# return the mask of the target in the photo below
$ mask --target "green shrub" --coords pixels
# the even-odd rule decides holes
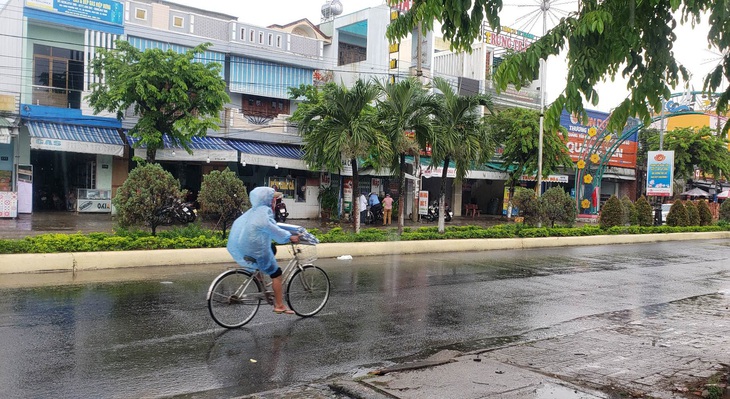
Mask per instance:
[[[520,216],[524,217],[524,224],[528,226],[536,226],[540,221],[540,203],[537,198],[534,190],[526,189],[518,186],[515,191],[512,203],[518,208]]]
[[[719,220],[725,222],[730,223],[730,200],[725,199],[721,205],[719,211]]]
[[[653,226],[653,210],[651,206],[645,196],[641,196],[635,203],[637,223],[640,226]]]
[[[634,225],[638,224],[637,221],[637,217],[635,205],[627,195],[624,195],[621,199],[623,210],[623,216],[622,221],[624,225]]]
[[[624,208],[620,200],[613,194],[601,209],[599,223],[602,228],[607,229],[615,226],[619,226],[623,225],[624,213]]]
[[[243,183],[234,172],[227,168],[223,171],[214,170],[204,176],[198,196],[202,214],[212,216],[218,219],[218,226],[222,232],[222,236],[225,237],[228,226],[232,225],[233,221],[250,207],[249,199],[245,187]]]
[[[687,211],[688,217],[688,226],[700,226],[700,218],[698,209],[696,205],[691,201],[686,201],[684,204]]]
[[[713,218],[711,211],[708,204],[704,199],[700,199],[697,205],[699,216],[700,222],[700,226],[707,226],[712,224]]]
[[[541,219],[551,227],[554,227],[556,222],[569,226],[572,226],[575,221],[576,213],[575,203],[571,196],[560,187],[554,187],[547,190],[539,199],[539,208],[541,212]]]
[[[117,191],[116,195],[113,199],[113,203],[117,210],[117,219],[120,226],[125,227],[142,224],[150,228],[153,236],[155,235],[157,227],[165,223],[167,218],[161,214],[161,210],[169,206],[174,201],[178,200],[182,201],[185,193],[180,190],[180,184],[170,173],[166,171],[158,164],[143,164],[133,169],[124,183]]]
[[[667,216],[666,224],[669,226],[689,226],[689,217],[685,206],[682,201],[678,200],[673,203]]]

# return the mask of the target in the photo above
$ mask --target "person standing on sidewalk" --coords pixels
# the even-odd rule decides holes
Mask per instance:
[[[393,200],[390,195],[391,194],[386,194],[386,195],[382,202],[384,210],[383,221],[383,225],[390,225],[391,223],[392,212],[393,206]]]
[[[364,192],[362,192],[360,196],[358,198],[358,209],[360,213],[360,224],[365,223],[367,214],[367,210],[368,202]]]

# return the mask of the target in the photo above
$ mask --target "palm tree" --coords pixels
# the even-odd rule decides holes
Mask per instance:
[[[356,197],[359,192],[359,184],[358,159],[368,158],[376,165],[380,159],[389,159],[391,152],[390,146],[387,138],[378,127],[376,110],[373,104],[380,90],[376,85],[359,80],[349,89],[343,85],[330,84],[325,86],[320,94],[313,95],[309,102],[299,108],[290,119],[298,124],[298,129],[303,138],[304,159],[312,170],[326,170],[337,173],[341,169],[343,160],[349,160],[352,166],[354,227],[356,234],[360,229],[360,211]]]
[[[406,198],[405,161],[406,154],[414,154],[425,147],[427,143],[431,141],[432,127],[430,115],[435,106],[434,98],[428,94],[422,83],[417,78],[411,78],[392,84],[377,83],[382,96],[378,103],[378,117],[384,132],[388,137],[394,155],[391,161],[390,170],[399,176],[400,186],[398,204],[398,229],[400,235],[403,231]]]
[[[459,185],[473,164],[483,164],[489,161],[494,154],[495,145],[489,134],[481,116],[480,104],[485,106],[492,113],[492,102],[489,96],[464,96],[457,94],[446,80],[439,78],[434,78],[434,87],[442,93],[436,96],[439,100],[434,117],[434,132],[433,136],[431,166],[438,165],[443,165],[439,198],[439,211],[438,230],[440,234],[445,231],[444,216],[446,179],[449,163],[454,160],[456,168],[455,186]]]

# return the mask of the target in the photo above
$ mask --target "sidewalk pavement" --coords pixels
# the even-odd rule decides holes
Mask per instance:
[[[727,333],[730,326],[730,290],[719,293],[650,306],[601,314],[570,321],[558,327],[568,333],[541,340],[544,331],[534,331],[521,336],[519,343],[465,353],[444,350],[424,360],[378,369],[355,372],[323,382],[249,395],[244,398],[268,399],[281,397],[294,398],[333,398],[333,391],[350,398],[373,399],[401,398],[406,399],[468,399],[485,398],[518,399],[673,398],[729,398],[730,392],[726,388],[730,371],[730,338]],[[720,394],[711,397],[714,389]]]

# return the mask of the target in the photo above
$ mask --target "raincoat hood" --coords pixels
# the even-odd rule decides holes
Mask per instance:
[[[274,197],[275,189],[268,187],[256,187],[251,191],[249,195],[249,199],[253,208],[261,206],[271,207],[271,204]]]

